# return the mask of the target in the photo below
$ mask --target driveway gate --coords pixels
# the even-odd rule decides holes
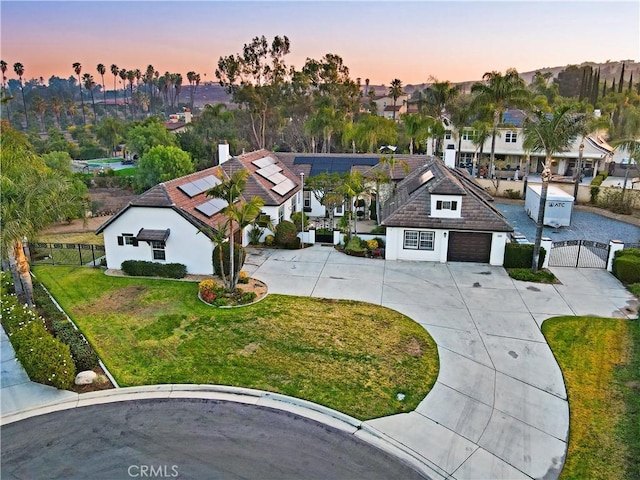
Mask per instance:
[[[553,242],[549,258],[549,266],[566,267],[606,268],[609,254],[609,244],[586,240],[568,240],[564,241]]]

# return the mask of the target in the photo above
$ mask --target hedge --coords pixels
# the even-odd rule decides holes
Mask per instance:
[[[121,268],[127,275],[134,276],[162,277],[165,278],[183,278],[187,275],[187,270],[185,265],[177,263],[164,264],[156,262],[132,260],[122,261]]]
[[[612,273],[622,282],[626,284],[640,283],[640,249],[628,249],[626,250],[622,250],[615,253],[612,265]]]
[[[76,371],[69,347],[51,335],[46,329],[42,317],[38,317],[33,310],[25,305],[21,305],[14,295],[5,295],[2,299],[2,322],[15,351],[16,357],[32,381],[53,386],[60,389],[68,389],[74,381]]]
[[[275,236],[275,241],[277,245],[287,248],[295,248],[299,246],[299,240],[297,243],[296,240],[298,239],[297,234],[298,232],[296,226],[290,221],[280,221],[276,227]]]
[[[529,244],[507,243],[505,247],[504,268],[531,268],[533,262],[534,246],[533,244]],[[542,247],[540,247],[540,254],[538,264],[538,268],[542,268],[546,255],[546,250]]]
[[[222,244],[222,255],[223,271],[220,264],[220,244],[215,246],[212,256],[213,265],[215,273],[219,275],[222,270],[227,277],[230,272],[230,242],[226,242]],[[246,252],[242,245],[235,243],[234,246],[234,269],[239,272],[244,264],[246,257]]]

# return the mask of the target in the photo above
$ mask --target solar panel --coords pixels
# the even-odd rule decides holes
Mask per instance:
[[[222,183],[222,182],[217,176],[213,175],[209,175],[209,176],[202,178],[201,180],[209,185],[207,189],[211,188],[218,185]]]
[[[274,184],[275,185],[280,183],[286,180],[287,178],[286,176],[279,172],[276,173],[268,177],[267,180]]]
[[[190,182],[177,186],[180,190],[191,198],[201,193],[201,191],[197,186]]]
[[[434,176],[432,170],[428,170],[415,178],[407,185],[407,190],[410,195],[425,184],[429,182]]]
[[[273,187],[271,189],[277,193],[281,196],[285,195],[297,186],[297,184],[291,180],[287,178],[285,180],[279,183]]]
[[[226,201],[218,198],[214,198],[206,202],[195,207],[198,211],[202,213],[208,217],[211,217],[227,206],[229,204]]]
[[[277,165],[272,165],[265,167],[260,169],[256,171],[256,173],[265,178],[271,177],[270,176],[282,171],[282,168]]]
[[[203,179],[199,179],[192,182],[192,186],[193,184],[199,191],[201,193],[204,191],[208,190],[211,188],[210,184]]]
[[[262,168],[266,167],[277,162],[277,160],[273,158],[268,156],[269,157],[264,157],[260,159],[251,162],[257,167]]]

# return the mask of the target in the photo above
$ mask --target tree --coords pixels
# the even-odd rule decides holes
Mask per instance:
[[[217,198],[223,200],[228,205],[221,211],[228,221],[223,225],[224,230],[229,229],[229,255],[230,274],[225,286],[229,292],[232,292],[236,287],[238,281],[241,265],[237,268],[234,264],[234,223],[238,223],[240,230],[250,225],[258,215],[263,204],[262,200],[255,196],[251,201],[235,205],[240,199],[245,188],[249,172],[243,169],[235,171],[229,179],[220,178],[221,183],[206,192],[207,197]]]
[[[342,179],[339,174],[333,173],[323,172],[306,180],[305,189],[313,192],[314,196],[319,203],[324,206],[329,218],[329,223],[331,229],[334,225],[334,212],[336,208],[343,204],[344,198],[341,191]]]
[[[525,107],[529,105],[530,96],[523,81],[515,69],[508,69],[504,75],[496,71],[488,72],[483,75],[484,83],[476,83],[471,87],[471,92],[476,95],[472,103],[472,108],[485,108],[490,109],[493,113],[493,124],[489,171],[494,172],[495,152],[495,142],[499,125],[501,121],[504,111],[509,107]]]
[[[23,104],[25,119],[25,125],[28,130],[28,126],[29,128],[27,109],[25,97],[22,77],[24,73],[24,67],[20,62],[16,62],[13,67],[16,74],[18,75],[20,84],[20,88],[22,96]]]
[[[81,73],[82,67],[80,63],[76,62],[72,64],[72,67],[78,78],[78,84],[80,91],[81,101],[81,105],[83,117],[83,124],[86,125],[86,118],[84,109],[84,105],[82,87],[82,83],[80,75]]]
[[[356,206],[360,195],[367,193],[369,190],[365,182],[363,175],[358,171],[353,171],[343,175],[343,182],[340,190],[346,198],[349,206],[349,211],[348,213],[354,221],[354,235],[357,234],[357,214],[353,215],[353,207]]]
[[[353,133],[354,140],[359,149],[372,153],[376,151],[379,143],[388,144],[394,144],[397,139],[398,127],[395,121],[371,114],[363,114],[359,121],[355,125],[355,130]]]
[[[403,93],[402,81],[396,78],[392,80],[389,90],[389,94],[393,100],[393,121],[397,120],[396,119],[396,108],[397,100]]]
[[[545,165],[542,175],[542,186],[540,198],[540,203],[537,221],[536,235],[532,265],[533,272],[537,271],[539,258],[548,188],[551,175],[551,167],[553,155],[567,150],[578,136],[585,132],[586,126],[584,115],[571,115],[571,106],[565,105],[556,108],[550,116],[539,111],[525,119],[523,130],[523,147],[528,151],[534,151],[543,152],[545,156]]]
[[[404,127],[406,135],[410,138],[409,148],[409,152],[412,156],[414,152],[414,146],[420,143],[416,140],[420,137],[426,138],[428,134],[428,119],[420,114],[411,114],[407,113],[401,115],[401,121]]]
[[[100,123],[95,128],[95,133],[97,138],[101,145],[108,149],[111,155],[115,156],[117,147],[122,138],[125,127],[123,122],[119,118],[109,117],[104,117]]]
[[[375,193],[376,197],[375,204],[376,209],[375,213],[376,217],[376,224],[379,225],[381,220],[380,217],[382,198],[381,185],[390,183],[391,179],[384,169],[377,167],[375,167],[367,173],[367,177],[372,180],[375,184]]]
[[[138,163],[138,169],[136,182],[139,190],[145,190],[159,183],[183,176],[193,172],[194,170],[190,155],[179,148],[175,146],[169,146],[159,145],[152,148],[144,154]]]
[[[45,130],[44,113],[45,115],[47,105],[43,98],[37,94],[33,96],[31,103],[31,107],[36,114],[40,120],[41,126],[41,131],[44,132]]]
[[[36,155],[24,135],[3,124],[0,139],[0,181],[2,189],[2,201],[0,205],[0,245],[3,257],[8,257],[16,292],[27,305],[33,306],[33,291],[28,260],[23,249],[23,238],[35,238],[38,233],[52,222],[61,220],[77,212],[82,200],[75,195],[68,179],[48,168],[40,157]]]
[[[177,145],[177,140],[175,136],[167,130],[163,124],[155,117],[151,117],[140,124],[134,126],[128,131],[126,136],[127,140],[127,147],[130,152],[141,157],[151,148],[158,145],[169,146],[173,146]]]
[[[72,166],[72,159],[68,152],[64,151],[54,151],[42,155],[42,159],[49,168],[54,171],[66,177],[71,177],[73,173]]]
[[[97,120],[97,117],[95,104],[94,95],[93,91],[96,85],[93,76],[86,72],[83,76],[83,80],[85,88],[90,92],[91,96],[93,113],[94,113],[94,125]]]
[[[114,113],[116,117],[117,115],[118,110],[117,97],[117,86],[116,84],[119,73],[119,69],[117,65],[113,63],[110,67],[110,71],[114,77]]]
[[[2,75],[2,95],[1,99],[3,105],[6,105],[7,111],[7,119],[11,119],[11,113],[9,107],[9,100],[11,99],[11,95],[7,93],[7,87],[6,72],[8,68],[7,62],[3,60],[0,60],[0,68]]]
[[[106,87],[104,79],[104,75],[106,72],[106,67],[102,64],[101,63],[97,65],[97,70],[100,75],[101,75],[103,92],[103,98],[105,113],[106,111]]]

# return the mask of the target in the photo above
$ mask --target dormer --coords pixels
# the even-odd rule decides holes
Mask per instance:
[[[463,198],[463,195],[436,194],[432,193],[430,196],[430,216],[436,218],[461,218],[461,210]]]

